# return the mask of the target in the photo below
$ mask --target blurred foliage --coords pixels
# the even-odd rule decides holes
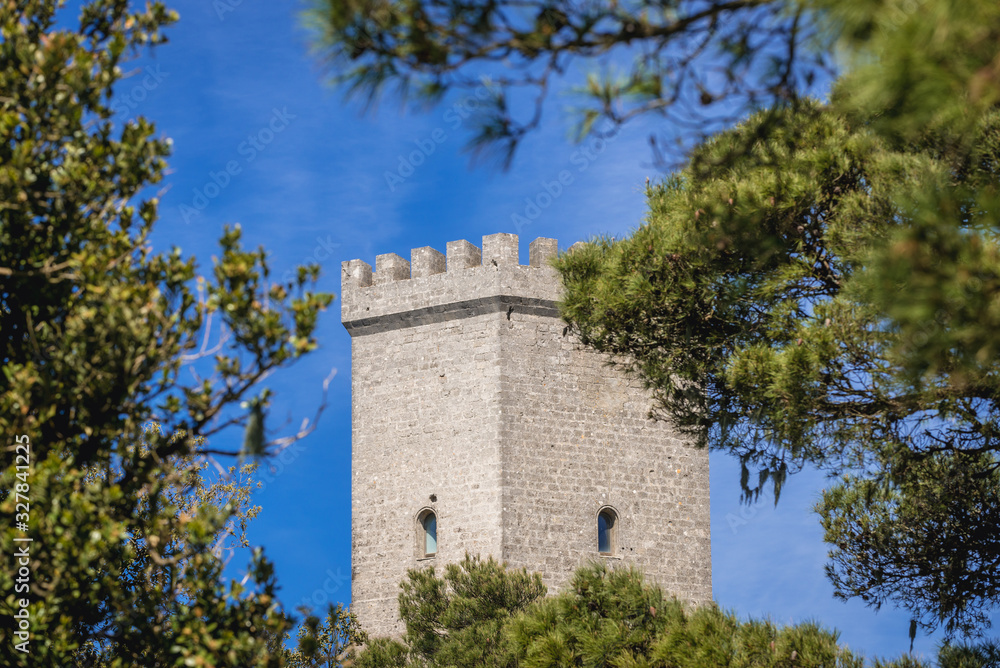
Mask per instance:
[[[491,97],[480,102],[470,149],[495,151],[508,167],[520,140],[540,126],[547,97],[581,72],[587,76],[572,89],[577,137],[604,132],[640,115],[660,118],[662,134],[686,149],[756,109],[796,105],[802,99],[821,92],[840,71],[850,72],[850,105],[881,112],[870,120],[880,131],[903,140],[923,134],[927,128],[973,127],[979,114],[1000,101],[1000,6],[989,0],[617,0],[586,2],[561,0],[312,0],[306,15],[318,57],[328,64],[332,80],[373,107],[387,91],[423,105],[440,101],[450,91],[472,91],[488,81]],[[673,147],[653,143],[660,159]]]
[[[743,465],[743,496],[751,501],[770,483],[777,499],[787,475],[811,464],[843,478],[818,505],[832,550],[829,572],[840,596],[859,597],[876,607],[888,602],[906,608],[927,630],[943,625],[949,633],[975,633],[987,624],[986,612],[1000,601],[1000,543],[995,538],[1000,527],[1000,377],[995,350],[1000,311],[996,189],[1000,139],[1000,113],[984,113],[974,128],[936,129],[906,143],[882,136],[865,117],[845,112],[839,84],[829,106],[805,101],[795,108],[765,110],[698,147],[685,169],[648,188],[649,219],[627,239],[602,239],[558,259],[567,290],[562,312],[582,341],[642,378],[654,393],[658,417],[674,420],[703,444],[735,454]]]
[[[1000,668],[1000,643],[994,640],[989,640],[977,643],[945,644],[939,648],[937,664],[941,668]]]
[[[29,655],[16,651],[12,625],[0,626],[0,661],[3,665],[90,666],[281,666],[281,644],[293,621],[278,606],[273,568],[257,549],[243,581],[223,582],[224,551],[245,543],[244,524],[258,512],[250,503],[252,464],[211,472],[205,455],[239,453],[212,449],[206,437],[257,420],[248,441],[257,455],[271,453],[263,439],[268,391],[256,388],[266,376],[315,348],[316,319],[333,297],[309,291],[319,268],[302,266],[292,283],[271,283],[263,249],[243,250],[238,226],[225,229],[210,277],[198,276],[195,261],[177,249],[158,254],[149,243],[159,204],[148,189],[161,181],[170,146],[143,117],[121,123],[110,107],[114,86],[127,77],[127,63],[143,48],[165,42],[162,30],[177,18],[158,1],[137,9],[120,0],[92,0],[79,5],[77,22],[57,0],[3,0],[0,9],[0,431],[6,435],[0,490],[0,546],[10,556],[23,533],[12,524],[19,500],[12,492],[19,483],[29,499],[30,588],[16,595],[17,560],[6,560],[0,572],[0,615],[9,621],[27,598],[30,621]],[[16,440],[31,440],[28,474],[15,468]]]
[[[557,89],[564,75],[583,69],[588,75],[573,92],[577,137],[608,130],[602,120],[614,126],[644,114],[656,114],[673,133],[671,139],[687,145],[744,114],[747,109],[793,100],[817,81],[830,78],[834,60],[822,43],[825,37],[813,11],[803,4],[774,0],[639,0],[583,2],[564,0],[485,1],[479,0],[312,0],[307,16],[318,56],[329,65],[332,79],[373,107],[387,90],[423,105],[441,100],[448,91],[471,91],[488,82],[491,95],[478,101],[470,149],[494,155],[509,167],[520,140],[540,126],[549,93]]]
[[[298,647],[295,651],[284,650],[283,665],[289,668],[352,668],[358,647],[368,642],[368,636],[360,627],[355,617],[341,605],[329,606],[326,618],[322,621],[314,615],[307,615],[298,629]]]

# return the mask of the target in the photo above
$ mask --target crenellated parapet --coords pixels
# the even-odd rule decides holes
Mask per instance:
[[[558,317],[556,302],[561,296],[561,284],[557,273],[548,261],[558,254],[557,240],[539,237],[529,244],[529,265],[520,265],[518,235],[501,233],[483,237],[481,248],[465,240],[448,242],[445,255],[430,246],[412,249],[409,261],[394,253],[377,255],[374,272],[368,263],[358,259],[342,262],[342,324],[355,336],[501,311],[509,313],[513,309]]]
[[[609,357],[581,344],[559,316],[562,279],[549,260],[558,253],[555,239],[537,239],[530,244],[527,265],[520,264],[517,235],[498,234],[485,237],[479,247],[465,240],[448,243],[444,253],[429,247],[412,249],[408,259],[395,254],[378,255],[374,266],[357,259],[343,263],[342,320],[351,335],[351,503],[352,549],[351,611],[372,635],[400,637],[406,629],[399,617],[399,583],[412,568],[441,570],[475,553],[538,573],[551,593],[565,588],[578,567],[589,562],[640,570],[666,591],[699,605],[712,601],[711,542],[708,453],[670,423],[649,419],[653,398],[639,380],[608,364]]]

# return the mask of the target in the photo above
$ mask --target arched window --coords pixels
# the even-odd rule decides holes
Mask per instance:
[[[418,540],[418,554],[425,558],[435,556],[437,551],[437,529],[436,514],[429,509],[422,512],[418,518],[419,523]]]
[[[616,549],[617,535],[617,515],[611,508],[604,508],[599,512],[597,520],[598,528],[598,550],[601,555],[613,555]]]

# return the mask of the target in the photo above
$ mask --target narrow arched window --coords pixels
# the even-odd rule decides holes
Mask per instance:
[[[424,557],[430,557],[435,555],[437,551],[437,530],[436,515],[431,511],[427,511],[421,516],[422,542],[423,553]]]
[[[605,508],[601,510],[598,515],[598,550],[601,555],[612,555],[615,551],[617,517],[613,510]]]

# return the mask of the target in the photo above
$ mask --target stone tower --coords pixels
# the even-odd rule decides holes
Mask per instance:
[[[605,359],[568,336],[556,309],[562,284],[548,260],[558,252],[556,240],[540,238],[530,244],[530,265],[520,265],[517,235],[495,234],[482,239],[482,250],[467,241],[448,242],[446,256],[429,247],[413,249],[410,262],[395,254],[378,255],[375,272],[362,260],[343,262],[342,321],[352,337],[352,606],[364,628],[378,636],[401,633],[397,603],[399,585],[408,569],[459,561],[468,551],[541,573],[551,593],[565,584],[576,567],[594,558],[635,565],[670,592],[697,603],[712,600],[708,458],[664,424],[646,418],[651,400],[640,384],[605,365]]]

